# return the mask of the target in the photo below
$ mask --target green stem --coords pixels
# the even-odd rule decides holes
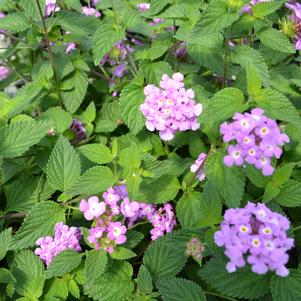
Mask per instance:
[[[213,292],[208,291],[204,291],[205,294],[214,296],[222,298],[228,300],[233,301],[237,301],[239,300],[235,299],[225,296],[224,295]]]
[[[54,74],[54,79],[56,83],[56,90],[59,101],[60,105],[61,103],[59,87],[59,83],[58,78],[56,73],[55,62],[53,54],[52,54],[50,42],[48,32],[44,18],[44,16],[40,5],[39,0],[36,0],[39,12],[43,27],[43,32],[44,34],[47,47],[48,54],[49,56]]]
[[[226,38],[225,47],[224,61],[224,65],[223,82],[223,88],[225,88],[227,81],[227,75],[228,61],[227,63],[228,59],[229,47],[229,40],[231,32],[231,27],[230,27],[227,34]]]
[[[301,229],[301,225],[299,226],[298,226],[294,228],[293,229],[292,231],[294,232]]]

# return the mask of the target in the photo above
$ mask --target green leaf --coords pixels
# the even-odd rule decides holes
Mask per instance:
[[[149,271],[154,279],[162,277],[172,277],[179,273],[185,265],[186,259],[184,252],[184,248],[180,248],[177,244],[168,243],[168,239],[165,235],[150,244],[144,254],[143,263]]]
[[[127,239],[126,241],[123,245],[123,247],[130,249],[132,249],[138,245],[144,237],[144,235],[140,232],[133,230],[128,230],[126,234]]]
[[[52,235],[54,231],[54,227],[56,223],[64,221],[65,219],[64,209],[59,205],[51,201],[47,201],[38,204],[31,209],[13,238],[13,244],[12,246],[14,250],[18,250],[34,246],[37,239],[43,236]]]
[[[201,268],[200,274],[204,281],[220,293],[221,293],[234,298],[251,299],[256,299],[268,293],[271,276],[270,274],[260,275],[253,273],[249,267],[239,268],[236,272],[232,273],[228,272],[225,267],[226,263],[221,259],[214,258],[209,261],[206,265]]]
[[[234,112],[242,112],[245,108],[244,101],[244,97],[242,93],[239,89],[233,88],[225,88],[214,95],[204,106],[204,110],[200,117],[201,123],[213,123],[217,125],[222,122],[233,116]]]
[[[296,207],[301,206],[301,197],[300,199],[301,191],[301,183],[296,181],[297,180],[288,180],[283,186],[280,193],[278,195],[275,199],[278,204],[285,207]]]
[[[44,267],[42,262],[38,256],[34,255],[32,251],[28,250],[22,250],[16,254],[12,267],[12,273],[16,280],[17,284],[15,288],[18,293],[23,296],[32,296],[31,300],[37,300],[41,296],[43,292],[43,288],[45,280]]]
[[[43,119],[48,120],[51,125],[53,126],[56,133],[62,133],[70,127],[72,123],[72,115],[69,113],[58,107],[52,107],[47,110],[43,115]]]
[[[25,152],[32,146],[38,143],[47,133],[49,129],[49,125],[47,122],[37,121],[24,121],[18,122],[0,128],[0,157],[10,158],[22,155]]]
[[[216,191],[218,192],[228,207],[239,207],[243,195],[245,183],[245,177],[243,172],[239,168],[235,166],[229,167],[225,166],[223,162],[224,153],[222,151],[218,151],[215,153],[208,157],[205,164],[205,172],[206,176],[211,182]]]
[[[0,232],[0,261],[4,258],[7,252],[10,248],[12,240],[12,228],[8,228]]]
[[[20,32],[24,31],[30,27],[31,25],[30,23],[25,16],[21,13],[10,13],[5,16],[5,18],[1,18],[0,21],[0,28],[3,30],[8,30],[14,32]]]
[[[85,16],[81,13],[75,12],[61,12],[63,13],[59,13],[57,20],[58,25],[59,25],[66,31],[68,31],[74,34],[80,35],[86,37],[89,35],[93,35],[94,34],[98,24],[99,24],[99,20],[93,16]]]
[[[133,134],[136,134],[144,127],[145,121],[144,117],[140,110],[140,106],[144,101],[145,97],[143,91],[143,87],[137,82],[133,81],[133,82],[126,86],[122,91],[120,97],[120,102],[121,116],[125,123]]]
[[[36,21],[40,21],[41,17],[40,15],[38,6],[36,1],[34,0],[20,0],[19,3],[19,4],[23,9],[24,10],[27,17],[31,18]],[[43,12],[45,11],[45,0],[44,0],[39,1],[42,13]]]
[[[68,290],[67,284],[65,280],[58,278],[52,278],[46,282],[45,289],[46,291],[44,295],[45,297],[45,301],[55,300],[59,300],[63,299],[63,300],[67,299],[69,293]]]
[[[297,269],[292,269],[290,270],[290,274],[286,277],[280,277],[276,275],[273,275],[271,282],[271,292],[273,297],[273,301],[295,301],[301,299],[301,288],[300,284],[301,280],[301,271],[300,267]]]
[[[212,226],[221,222],[222,216],[221,217],[222,209],[222,205],[220,197],[213,184],[208,180],[207,180],[204,187],[201,204],[200,216],[199,221],[197,224],[198,227],[205,227]]]
[[[232,54],[231,56],[232,62],[238,64],[244,68],[247,68],[248,64],[251,64],[257,71],[259,75],[264,86],[269,86],[270,80],[270,76],[268,71],[268,67],[263,57],[260,52],[255,49],[245,45],[241,46],[238,46]]]
[[[178,278],[164,278],[156,280],[156,286],[158,287],[159,291],[163,297],[163,301],[183,301],[181,300],[205,301],[207,300],[205,295],[201,287],[197,284],[192,281],[186,279]]]
[[[118,260],[125,260],[137,256],[137,254],[130,250],[126,248],[119,246],[117,246],[114,252],[110,254],[111,256],[111,258]]]
[[[293,45],[284,33],[279,30],[272,28],[268,28],[257,32],[257,35],[261,42],[263,44],[267,47],[274,50],[286,53],[295,53],[295,49],[294,49]]]
[[[258,170],[255,166],[247,164],[246,165],[245,169],[246,175],[254,185],[260,188],[265,188],[271,179],[271,177],[267,177],[262,174],[261,170]]]
[[[99,193],[105,191],[109,187],[113,186],[114,182],[113,175],[112,171],[107,167],[100,166],[96,166],[89,169],[83,174],[80,177],[74,184],[67,192],[68,194],[75,195],[91,195]]]
[[[299,128],[301,128],[301,118],[297,110],[287,97],[278,91],[274,90],[267,88],[269,89],[263,89],[254,99],[258,106],[265,110],[265,114],[269,117],[273,119],[277,119],[283,121],[289,122],[295,125]]]
[[[209,34],[215,33],[221,31],[225,28],[229,27],[233,23],[239,18],[239,11],[231,11],[228,9],[226,1],[220,0],[218,1],[213,1],[208,4],[200,18],[200,20],[192,31],[190,35],[190,39],[204,35]]]
[[[147,83],[154,84],[158,86],[164,74],[171,75],[173,72],[171,67],[168,63],[163,61],[151,63],[150,62],[145,60],[146,61],[142,61],[140,66],[143,72],[146,79]],[[143,96],[143,101],[145,97],[146,96]]]
[[[146,265],[141,265],[139,271],[137,278],[137,286],[139,290],[140,291],[145,294],[150,294],[153,290],[153,286],[151,274],[145,266]]]
[[[46,271],[46,278],[48,279],[54,277],[63,276],[63,275],[72,271],[76,268],[78,267],[81,262],[82,256],[82,254],[70,249],[68,249],[61,252],[53,258],[53,259],[48,267]]]
[[[118,126],[119,123],[121,119],[120,114],[120,106],[119,102],[115,101],[114,102],[106,103],[102,106],[101,110],[97,118],[96,117],[95,128],[95,132],[98,133],[105,133],[114,131]]]
[[[96,144],[88,144],[81,146],[77,148],[81,154],[91,161],[98,164],[103,164],[111,162],[113,160],[113,156],[109,148],[102,144],[98,144],[94,143]]]
[[[93,284],[96,279],[104,273],[107,265],[108,259],[107,253],[103,251],[99,250],[92,250],[87,252],[87,254],[85,264],[85,268],[86,282],[89,284]]]
[[[270,2],[265,2],[257,3],[256,5],[252,5],[252,12],[254,17],[257,18],[262,18],[269,15],[273,13],[280,8],[283,4],[283,2],[281,1],[272,1]]]
[[[292,173],[295,166],[295,163],[291,162],[284,165],[279,168],[277,168],[272,178],[273,183],[277,186],[280,186],[286,183],[289,179]]]
[[[139,193],[137,195],[137,200],[156,204],[163,203],[174,199],[178,193],[178,192],[181,187],[177,177],[169,175],[164,175],[154,180],[149,178],[144,180],[143,179],[140,189]]]
[[[280,192],[281,191],[280,188],[274,185],[273,182],[269,182],[266,187],[265,190],[263,197],[263,202],[268,202],[275,198]]]
[[[72,295],[76,298],[79,299],[80,297],[80,290],[78,286],[78,285],[74,279],[70,279],[68,282],[68,289],[71,294]]]
[[[4,268],[0,268],[0,284],[7,284],[16,282],[16,281],[13,275],[10,270]]]
[[[192,193],[184,194],[181,198],[177,203],[176,211],[177,213],[177,217],[183,229],[188,229],[196,227],[196,224],[201,221],[202,214],[201,213],[201,209],[202,197],[201,193],[197,192],[190,192]]]
[[[104,55],[107,54],[116,43],[123,40],[125,36],[125,30],[121,29],[114,28],[111,24],[107,24],[101,23],[94,34],[93,39],[92,51],[93,55],[94,64],[97,65],[100,63]]]
[[[121,151],[119,155],[119,159],[118,161],[119,165],[125,168],[132,169],[139,168],[141,164],[141,154],[139,149],[136,144],[137,143],[132,143],[130,147],[121,150]]]
[[[108,271],[98,278],[93,284],[84,286],[84,293],[88,295],[88,297],[94,299],[92,300],[104,301],[125,300],[130,296],[134,288],[133,281],[132,283],[131,278],[133,271],[131,266],[128,262],[122,261],[113,261],[108,269]]]
[[[62,191],[67,191],[77,180],[80,175],[81,168],[80,164],[80,160],[78,155],[67,139],[62,136],[60,136],[55,145],[50,156],[47,166],[47,179],[50,186],[54,189]]]
[[[150,10],[146,12],[147,16],[152,16],[156,15],[162,11],[169,3],[172,3],[172,0],[152,0]]]
[[[220,74],[224,73],[223,72],[223,53],[222,49],[223,41],[223,36],[219,33],[214,33],[216,34],[205,35],[197,39],[198,40],[193,39],[189,40],[188,46],[187,48],[189,56],[198,64]]]
[[[255,66],[249,62],[248,62],[246,66],[247,80],[247,90],[249,95],[251,96],[255,96],[260,92],[262,84],[261,81],[259,74]]]
[[[88,84],[89,84],[88,80],[88,76],[86,72],[77,70],[63,82],[68,86],[66,87],[72,86],[71,90],[65,90],[60,92],[63,102],[63,103],[67,110],[71,113],[72,113],[76,112],[79,107],[84,99],[87,91]]]

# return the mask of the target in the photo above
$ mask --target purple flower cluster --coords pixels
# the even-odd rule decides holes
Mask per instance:
[[[83,6],[82,9],[84,15],[89,16],[94,16],[98,18],[101,16],[101,13],[94,8],[86,6]]]
[[[183,81],[184,77],[181,73],[174,73],[171,78],[166,74],[163,75],[160,84],[160,88],[153,85],[147,85],[144,89],[144,93],[146,96],[145,101],[139,108],[146,118],[146,128],[151,131],[158,130],[162,140],[172,140],[177,131],[197,130],[200,126],[196,118],[202,113],[202,105],[199,103],[197,104],[194,99],[195,95],[193,89],[185,89]]]
[[[140,3],[138,4],[137,5],[137,9],[141,12],[147,12],[150,8],[150,3]]]
[[[106,54],[103,58],[100,64],[101,69],[105,64],[109,64],[111,66],[112,78],[111,76],[110,86],[114,85],[116,78],[123,78],[126,73],[127,69],[127,65],[126,65],[125,61],[128,55],[134,51],[134,50],[130,45],[127,40],[123,40],[125,41],[120,41],[116,43],[109,53]]]
[[[242,12],[243,13],[249,13],[251,15],[253,14],[252,10],[252,6],[251,5],[255,6],[257,4],[263,2],[269,2],[272,0],[251,0],[250,3],[244,6],[243,5]]]
[[[228,155],[224,157],[224,164],[230,167],[233,165],[241,166],[246,162],[263,171],[261,172],[266,176],[273,174],[274,170],[271,164],[271,159],[274,157],[279,159],[282,153],[282,146],[289,141],[289,137],[282,132],[275,121],[265,116],[263,110],[259,108],[255,108],[249,113],[239,114],[241,113],[235,113],[233,122],[229,124],[226,122],[221,125],[220,131],[223,136],[223,141],[228,142],[233,140],[237,143],[228,146]]]
[[[203,245],[199,239],[197,238],[192,238],[186,245],[186,255],[189,256],[193,257],[195,260],[200,261],[202,260],[205,249]]]
[[[56,1],[57,0],[46,0],[45,15],[46,17],[50,16],[53,12],[56,12],[60,10],[60,7],[57,6]]]
[[[55,233],[54,237],[48,236],[39,238],[36,243],[37,246],[40,246],[35,250],[35,254],[39,256],[42,261],[46,263],[47,267],[51,263],[52,259],[61,252],[67,249],[71,249],[80,252],[81,248],[79,242],[82,236],[80,229],[75,227],[69,227],[61,222],[55,225]]]
[[[71,132],[73,132],[74,136],[74,137],[71,142],[73,144],[79,143],[81,141],[87,138],[86,134],[86,130],[82,122],[74,118],[72,124],[70,128]]]
[[[286,3],[286,7],[290,9],[292,11],[292,15],[289,17],[293,24],[294,29],[293,29],[295,37],[295,49],[297,50],[301,50],[301,4],[296,2],[295,4]]]
[[[158,210],[155,205],[142,203],[129,200],[125,185],[110,187],[106,192],[103,193],[103,201],[100,201],[97,196],[93,196],[86,200],[83,199],[80,204],[80,211],[84,213],[84,217],[89,221],[94,220],[93,225],[89,232],[88,240],[90,244],[94,245],[95,249],[101,249],[110,253],[114,252],[116,245],[125,243],[126,237],[127,227],[131,227],[139,220],[146,219],[154,226],[150,233],[153,240],[154,240],[161,236],[166,232],[171,232],[175,225],[175,221],[173,209],[170,204],[166,204]],[[119,222],[122,216],[123,222]]]
[[[9,68],[8,68],[4,66],[0,66],[0,81],[1,81],[7,78],[9,74],[10,73]]]
[[[230,259],[226,267],[229,273],[235,272],[237,268],[245,266],[246,262],[251,265],[253,273],[264,274],[269,271],[275,271],[277,275],[284,277],[288,275],[289,271],[285,266],[290,258],[286,252],[292,248],[294,244],[294,240],[287,237],[286,232],[290,228],[290,223],[287,218],[278,213],[273,212],[262,203],[256,204],[249,202],[246,207],[226,210],[220,231],[216,232],[214,237],[216,245],[225,247],[225,255]]]
[[[204,170],[204,166],[203,166],[206,159],[207,155],[206,153],[201,153],[196,161],[191,165],[190,169],[192,173],[197,173],[196,177],[201,181],[204,181],[206,177],[205,174]]]

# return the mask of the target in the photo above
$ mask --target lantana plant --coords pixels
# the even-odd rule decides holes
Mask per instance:
[[[222,301],[226,300],[301,301],[301,269],[300,261],[301,239],[301,68],[301,3],[293,0],[95,0],[0,0],[0,300],[33,301],[93,300],[98,301]]]

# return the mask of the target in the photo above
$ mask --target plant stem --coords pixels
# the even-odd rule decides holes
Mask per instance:
[[[36,0],[40,16],[42,22],[45,39],[47,47],[48,54],[49,56],[54,74],[54,79],[56,83],[56,90],[59,101],[60,105],[61,103],[59,88],[59,83],[58,78],[56,73],[55,62],[51,49],[51,47],[47,29],[43,14],[39,1],[40,0]]]
[[[225,46],[224,61],[224,65],[223,82],[223,88],[225,88],[227,81],[227,71],[228,65],[227,63],[228,59],[229,47],[229,43],[231,31],[231,27],[230,27],[227,34],[226,39]]]
[[[15,218],[25,217],[27,213],[28,212],[20,212],[16,213],[13,213],[2,216],[0,216],[0,220],[7,220]]]
[[[222,298],[228,300],[233,301],[237,301],[239,300],[235,299],[225,296],[224,295],[213,292],[208,291],[204,291],[205,294],[214,296]]]
[[[294,232],[301,229],[301,225],[299,226],[298,226],[294,228],[293,229],[292,231]]]

